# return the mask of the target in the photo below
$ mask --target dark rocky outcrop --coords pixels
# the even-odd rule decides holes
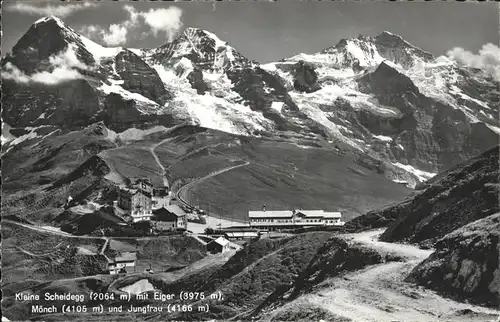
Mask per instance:
[[[365,215],[354,219],[346,224],[346,230],[353,231],[390,226],[380,238],[385,241],[404,241],[429,245],[445,235],[467,224],[490,215],[499,211],[498,195],[499,191],[499,148],[497,147],[477,157],[461,166],[457,166],[442,174],[435,180],[431,181],[425,189],[416,195],[398,204],[389,206],[385,209],[372,211]]]
[[[128,50],[122,50],[116,57],[116,71],[124,81],[122,85],[123,88],[132,92],[138,93],[162,105],[169,100],[173,96],[166,90],[162,81],[157,72],[141,59],[140,57]]]
[[[13,127],[20,127],[43,124],[54,125],[65,127],[84,126],[90,123],[94,116],[99,110],[98,92],[85,80],[72,80],[54,86],[41,84],[21,84],[8,80],[3,80],[2,87],[2,114],[3,120]]]
[[[165,113],[160,115],[152,114],[146,114],[142,113],[138,110],[137,101],[124,99],[121,95],[114,93],[110,93],[105,98],[103,103],[104,109],[95,117],[95,121],[103,121],[107,127],[115,131],[120,132],[125,130],[130,127],[143,128],[153,125],[161,125],[170,126],[176,123],[177,121],[173,115]]]
[[[187,79],[188,79],[190,83],[192,88],[196,90],[199,95],[203,95],[208,90],[208,86],[205,84],[202,71],[198,68],[194,68],[194,70],[188,74]]]
[[[498,213],[469,224],[447,235],[436,243],[436,251],[427,259],[416,267],[408,277],[406,281],[414,282],[459,300],[500,308],[500,214]]]
[[[285,87],[281,84],[277,78],[260,68],[245,68],[243,69],[233,70],[229,71],[227,75],[233,84],[233,88],[247,103],[252,110],[257,110],[262,111],[264,116],[275,122],[279,130],[297,130],[299,128],[270,108],[273,102],[284,102],[286,106],[286,110],[298,111],[298,108],[289,96]]]
[[[299,61],[296,65],[293,72],[294,78],[295,78],[294,83],[294,88],[299,91],[304,92],[310,93],[321,89],[320,85],[317,83],[318,79],[318,76],[313,65],[305,63],[304,61]]]

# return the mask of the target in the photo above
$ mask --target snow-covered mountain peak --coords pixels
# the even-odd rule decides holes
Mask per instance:
[[[361,35],[355,38],[340,40],[335,46],[329,47],[314,55],[329,55],[340,67],[347,68],[352,67],[359,69],[376,66],[384,60],[388,60],[405,68],[410,68],[421,60],[426,62],[434,60],[434,55],[422,50],[406,41],[400,36],[384,30],[383,32],[374,37],[364,36]]]
[[[151,65],[160,64],[168,66],[173,66],[184,57],[190,60],[194,66],[203,70],[209,70],[221,72],[236,67],[247,65],[249,61],[232,47],[213,33],[204,29],[189,27],[176,39],[173,41],[150,51],[145,56]]]
[[[66,26],[64,22],[59,18],[55,16],[45,16],[47,17],[43,17],[34,22],[33,26],[38,27],[46,23],[53,23],[57,24],[60,28],[66,28]]]

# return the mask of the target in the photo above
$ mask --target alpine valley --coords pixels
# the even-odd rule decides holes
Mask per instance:
[[[317,53],[303,53],[265,65],[248,59],[216,35],[204,29],[188,28],[174,40],[154,49],[104,47],[80,34],[55,16],[38,19],[1,60],[2,84],[2,227],[3,309],[7,317],[17,320],[33,318],[26,303],[12,300],[18,292],[42,295],[46,292],[124,292],[141,284],[168,295],[183,290],[224,293],[224,300],[202,299],[196,305],[210,302],[211,312],[147,313],[141,319],[221,319],[277,321],[493,321],[500,313],[500,273],[498,151],[500,128],[500,83],[484,71],[460,65],[444,56],[436,57],[389,32],[343,40]],[[324,231],[290,234],[280,239],[264,238],[250,241],[234,254],[210,257],[196,234],[162,239],[127,239],[128,228],[113,205],[118,186],[138,177],[149,177],[155,186],[166,183],[178,197],[195,206],[210,204],[210,213],[233,221],[246,222],[249,209],[319,209],[342,212],[346,231]],[[148,274],[108,275],[98,262],[107,249],[137,251],[138,266],[150,264]],[[130,315],[77,315],[47,314],[42,318],[117,321],[129,320]]]

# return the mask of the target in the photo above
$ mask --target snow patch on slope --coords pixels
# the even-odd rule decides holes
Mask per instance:
[[[41,128],[48,127],[48,125],[44,125],[36,127],[26,127],[23,129],[30,132],[23,135],[16,137],[9,132],[11,128],[7,123],[2,122],[2,136],[1,134],[2,144],[9,143],[9,148],[10,148],[23,142],[28,140],[33,139],[40,137],[44,137],[50,135],[55,131],[43,136],[37,135],[36,130]]]
[[[373,138],[377,139],[384,142],[391,142],[394,140],[390,137],[381,135],[373,135]]]
[[[424,182],[435,176],[437,173],[426,172],[421,170],[417,169],[410,165],[404,165],[398,162],[394,163],[391,163],[395,166],[406,171],[415,175],[422,182]]]
[[[108,129],[108,133],[107,138],[113,142],[119,139],[125,142],[132,141],[139,141],[143,139],[147,136],[154,133],[168,131],[168,128],[161,126],[155,126],[145,130],[134,128],[130,128],[120,133],[116,133],[115,131]]]
[[[10,133],[11,126],[6,123],[2,121],[1,130],[2,128],[1,139],[1,144],[3,145],[7,143],[16,139],[16,137]]]
[[[272,102],[271,107],[273,109],[280,113],[281,113],[284,103],[282,102]]]
[[[106,47],[102,46],[83,36],[76,34],[78,35],[86,50],[91,54],[92,54],[98,65],[102,59],[106,58],[110,58],[114,57],[124,49],[121,47]]]

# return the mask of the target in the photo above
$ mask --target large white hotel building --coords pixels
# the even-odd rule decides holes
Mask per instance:
[[[266,211],[264,206],[262,211],[249,211],[248,215],[250,227],[270,230],[291,229],[322,226],[337,226],[341,227],[346,223],[341,220],[342,214],[339,212],[327,212],[323,210],[304,210]]]

